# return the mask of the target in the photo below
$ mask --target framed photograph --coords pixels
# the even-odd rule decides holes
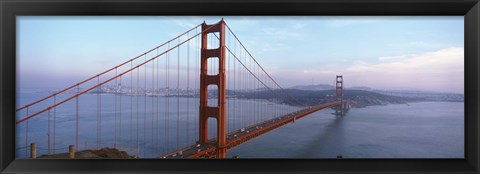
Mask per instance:
[[[475,173],[479,171],[478,121],[478,77],[479,1],[392,1],[387,2],[323,1],[232,2],[210,1],[201,2],[123,1],[99,2],[77,1],[1,1],[2,42],[1,171],[6,173],[97,172],[127,172],[131,173],[166,172],[291,172],[426,172]]]

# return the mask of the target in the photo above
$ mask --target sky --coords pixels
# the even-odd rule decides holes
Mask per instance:
[[[384,90],[417,90],[441,92],[464,93],[464,16],[328,16],[290,17],[280,16],[262,17],[222,16],[227,24],[240,39],[254,57],[281,86],[288,87],[299,85],[324,84],[334,84],[335,75],[343,74],[345,87],[364,86]],[[60,88],[68,86],[92,76],[140,54],[164,42],[205,21],[209,24],[218,22],[222,17],[211,16],[207,17],[191,16],[172,17],[168,16],[137,16],[133,17],[117,16],[17,16],[17,86],[22,89],[49,88]]]

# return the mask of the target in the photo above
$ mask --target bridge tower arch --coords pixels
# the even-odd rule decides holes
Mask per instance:
[[[199,120],[199,143],[204,144],[208,143],[208,118],[215,118],[217,122],[217,149],[216,154],[217,158],[226,158],[226,132],[227,134],[226,125],[226,88],[225,65],[226,52],[225,41],[225,23],[223,19],[219,22],[212,25],[208,25],[204,22],[202,25],[201,46],[201,61],[200,84],[200,97]],[[208,85],[216,85],[218,90],[218,105],[215,107],[208,106]],[[212,75],[207,74],[208,70],[208,58],[218,58],[219,66],[218,74]],[[209,49],[208,44],[208,33],[219,33],[219,47]]]

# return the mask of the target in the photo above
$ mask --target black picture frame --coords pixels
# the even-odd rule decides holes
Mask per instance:
[[[162,0],[158,1],[148,0],[107,0],[103,1],[83,0],[0,0],[0,36],[1,40],[0,79],[0,172],[5,173],[84,173],[88,172],[109,173],[124,172],[131,173],[264,173],[317,173],[321,172],[328,173],[350,172],[367,173],[371,172],[384,173],[471,173],[479,173],[480,161],[479,129],[480,125],[478,109],[479,103],[479,78],[480,4],[478,0],[256,0],[231,0],[227,1],[217,0],[205,0],[201,1],[189,0]],[[277,15],[281,16],[294,15],[428,15],[436,16],[441,15],[460,15],[465,17],[465,150],[465,159],[308,159],[216,159],[210,160],[188,159],[184,160],[120,159],[79,159],[71,160],[51,159],[43,160],[15,159],[15,86],[16,24],[15,17],[19,15],[176,15]]]

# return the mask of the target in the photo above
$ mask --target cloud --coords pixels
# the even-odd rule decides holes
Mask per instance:
[[[245,27],[258,26],[259,22],[260,21],[254,20],[253,21],[251,17],[239,16],[235,16],[237,17],[229,17],[224,19],[227,21],[227,25],[235,25],[234,29],[235,28],[236,29],[239,27]]]
[[[352,65],[342,69],[306,70],[301,74],[307,79],[313,77],[322,77],[331,78],[337,74],[344,74],[347,86],[367,86],[379,89],[417,89],[434,91],[453,92],[463,93],[464,81],[464,49],[460,47],[450,47],[440,50],[418,54],[411,54],[380,57],[380,63],[373,63],[357,62]]]
[[[327,75],[332,75],[336,74],[336,72],[332,70],[304,70],[303,73],[307,75],[316,75],[320,74]]]
[[[441,43],[433,43],[421,41],[415,41],[413,42],[402,43],[398,43],[386,44],[390,47],[399,47],[416,48],[438,48],[443,47],[447,44]]]
[[[284,51],[292,48],[292,47],[286,44],[279,42],[271,42],[273,43],[265,42],[261,42],[254,40],[246,40],[248,41],[244,42],[247,49],[252,48],[256,48],[255,51],[255,55],[261,56],[261,55],[266,53],[280,51]],[[234,48],[229,48],[232,49]]]
[[[182,27],[185,27],[192,28],[198,25],[199,24],[193,24],[195,23],[188,22],[185,20],[180,20],[174,19],[176,20],[173,20],[176,24]]]
[[[299,23],[292,25],[292,28],[295,29],[303,29],[304,27],[304,25]]]
[[[266,35],[275,38],[279,39],[283,39],[295,37],[299,37],[304,36],[298,32],[283,28],[284,29],[270,28],[265,28],[261,31]]]
[[[389,60],[388,62],[384,62],[376,64],[362,65],[355,65],[347,68],[348,71],[357,72],[387,72],[396,70],[403,73],[406,73],[405,70],[415,70],[415,72],[423,71],[428,72],[435,70],[438,72],[448,71],[450,69],[456,69],[461,68],[463,71],[463,59],[464,53],[463,48],[453,47],[448,48],[437,51],[418,54],[411,54],[395,56],[390,56],[380,57],[379,60]]]
[[[281,43],[266,43],[261,47],[260,52],[262,52],[277,51],[289,49],[290,47],[288,45]]]
[[[416,55],[414,54],[407,54],[405,55],[393,56],[389,56],[379,57],[378,60],[383,61],[393,61],[404,60],[412,57]]]
[[[368,24],[378,22],[378,20],[372,19],[361,19],[363,20],[355,19],[335,19],[330,21],[329,21],[324,25],[327,27],[331,28],[344,27],[348,26],[357,25]]]
[[[267,71],[269,75],[276,75],[277,73],[282,71],[282,70],[279,66],[271,64],[266,64],[261,66]]]
[[[303,24],[295,23],[294,24],[288,25],[288,27],[269,28],[265,28],[261,29],[262,33],[267,36],[276,39],[296,39],[301,38],[305,36],[302,32],[303,28],[304,30],[304,26]]]

